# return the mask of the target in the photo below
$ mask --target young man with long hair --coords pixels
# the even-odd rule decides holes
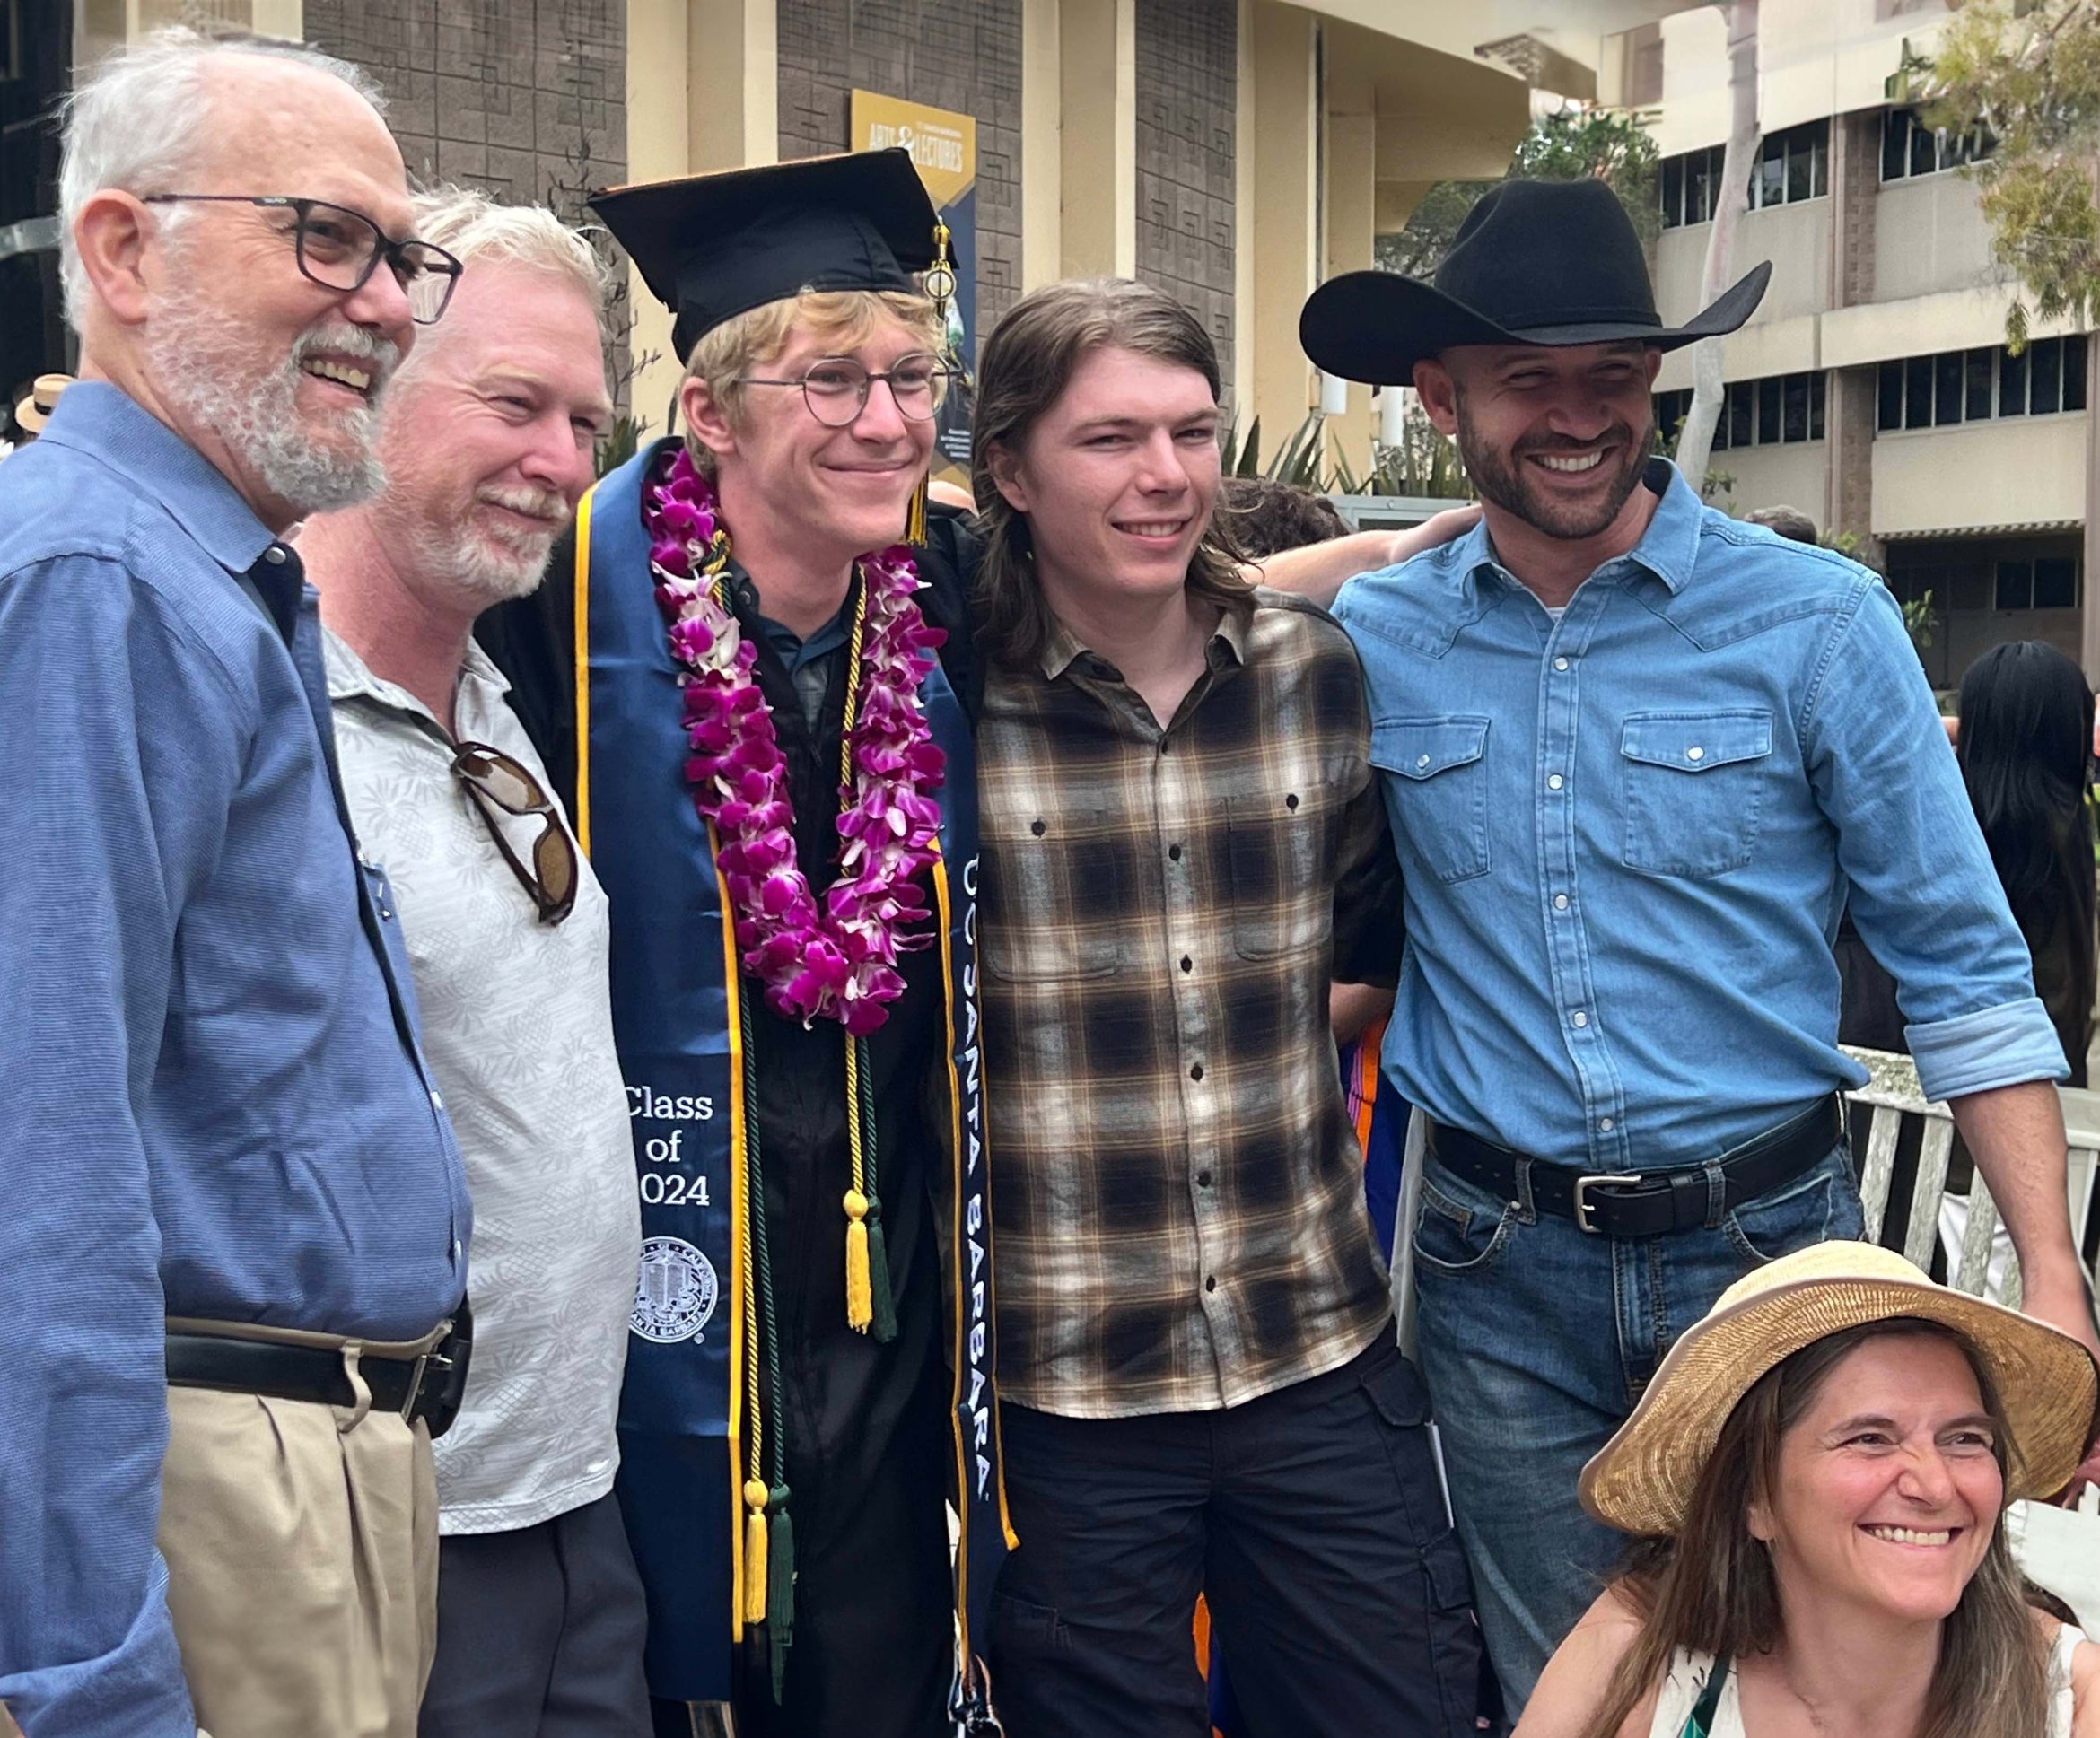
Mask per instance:
[[[1248,1727],[1271,1734],[1470,1734],[1478,1662],[1466,1580],[1432,1464],[1422,1384],[1399,1349],[1327,1025],[1331,979],[1389,977],[1397,925],[1360,670],[1344,634],[1319,610],[1251,585],[1217,523],[1219,363],[1200,322],[1159,291],[1126,280],[1037,290],[1008,313],[985,346],[976,418],[976,485],[985,542],[976,594],[988,634],[979,764],[985,847],[984,990],[1002,1277],[1000,1345],[1009,1489],[1020,1546],[1003,1573],[993,1621],[1001,1711],[1015,1738],[1198,1735],[1208,1728],[1189,1628],[1198,1590],[1205,1592]]]

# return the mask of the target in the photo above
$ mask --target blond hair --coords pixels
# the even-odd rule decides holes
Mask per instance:
[[[687,362],[686,376],[701,380],[731,426],[740,424],[744,401],[743,378],[751,369],[775,360],[797,334],[808,334],[844,352],[866,341],[885,319],[902,325],[931,352],[940,354],[946,336],[940,312],[928,298],[903,292],[856,290],[804,291],[740,313],[704,333],[693,346]],[[696,465],[712,476],[715,456],[687,432],[687,447]]]

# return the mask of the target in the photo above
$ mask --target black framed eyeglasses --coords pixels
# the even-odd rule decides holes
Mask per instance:
[[[442,318],[463,266],[456,257],[435,245],[411,239],[395,240],[361,213],[321,200],[285,196],[164,193],[143,196],[144,204],[234,203],[292,214],[296,263],[302,275],[322,287],[348,293],[363,287],[382,258],[389,265],[407,297],[415,323],[430,326]]]
[[[739,385],[801,386],[810,414],[828,427],[849,427],[864,410],[873,383],[886,381],[901,415],[913,421],[930,421],[935,416],[952,370],[940,356],[916,352],[897,360],[888,371],[872,371],[851,357],[829,357],[818,360],[799,378],[739,377]]]
[[[558,813],[533,774],[513,757],[488,745],[465,740],[459,744],[451,768],[476,804],[509,867],[533,899],[541,921],[551,925],[560,923],[573,909],[581,874],[577,851]],[[493,807],[507,816],[542,818],[543,828],[532,849],[530,868],[517,856]]]

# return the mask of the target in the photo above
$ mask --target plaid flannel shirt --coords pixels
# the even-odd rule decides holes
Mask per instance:
[[[1388,1284],[1367,1216],[1359,1149],[1345,1114],[1327,1010],[1332,975],[1390,982],[1401,951],[1397,874],[1368,757],[1369,724],[1357,659],[1345,635],[1321,610],[1264,590],[1251,609],[1225,611],[1206,651],[1207,667],[1165,730],[1113,668],[1058,626],[1037,668],[989,671],[980,725],[984,901],[981,944],[1000,1288],[999,1363],[1005,1398],[1069,1417],[1126,1416],[1233,1406],[1345,1363],[1389,1320]]]

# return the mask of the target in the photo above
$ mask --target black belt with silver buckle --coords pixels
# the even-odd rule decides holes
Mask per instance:
[[[1722,1198],[1717,1208],[1711,1198],[1708,1170],[1703,1166],[1606,1174],[1579,1174],[1563,1166],[1530,1161],[1529,1198],[1536,1210],[1571,1220],[1585,1233],[1621,1239],[1640,1239],[1702,1227],[1719,1215],[1792,1179],[1829,1155],[1846,1131],[1841,1101],[1834,1096],[1821,1100],[1777,1127],[1718,1157]],[[1431,1122],[1428,1148],[1441,1165],[1466,1182],[1510,1201],[1518,1200],[1518,1170],[1523,1156],[1449,1126]]]
[[[169,1384],[352,1408],[357,1400],[340,1350],[171,1329],[166,1335],[166,1372]],[[463,1391],[472,1338],[470,1314],[463,1303],[446,1336],[429,1351],[411,1358],[386,1358],[362,1351],[357,1365],[375,1412],[397,1413],[407,1422],[426,1420],[432,1439],[441,1436],[456,1417]]]

